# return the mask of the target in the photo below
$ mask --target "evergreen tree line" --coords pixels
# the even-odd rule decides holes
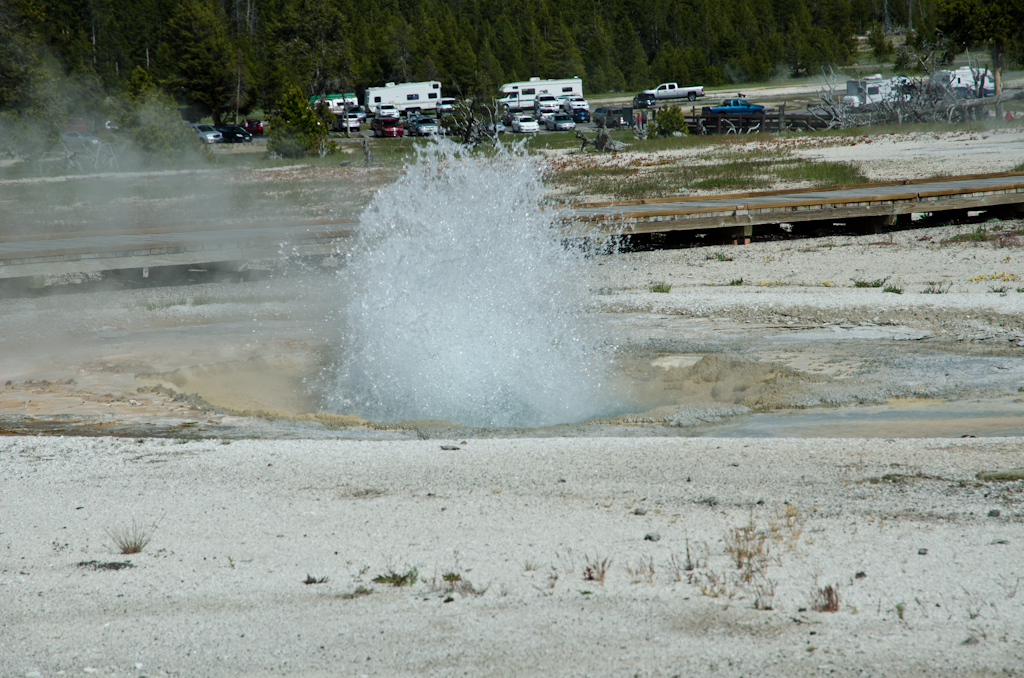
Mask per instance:
[[[0,9],[3,67],[24,79],[30,70],[47,66],[107,93],[123,89],[137,66],[176,99],[218,116],[275,106],[287,89],[295,85],[310,95],[363,89],[390,81],[439,80],[448,94],[493,94],[503,82],[539,77],[582,76],[587,91],[635,91],[663,81],[707,85],[767,79],[780,72],[815,73],[822,64],[845,64],[854,49],[854,36],[882,19],[886,9],[894,22],[905,22],[908,7],[919,23],[930,20],[932,0],[726,0],[474,0],[5,0]],[[19,78],[9,81],[5,71],[1,106],[8,107]]]
[[[0,111],[24,116],[45,111],[96,111],[134,87],[138,99],[140,82],[217,121],[257,109],[277,109],[290,89],[297,88],[306,96],[363,89],[392,81],[440,80],[447,95],[491,97],[502,83],[532,77],[583,77],[586,92],[635,91],[666,81],[709,86],[766,80],[776,75],[815,75],[823,65],[847,65],[856,47],[855,35],[867,33],[872,26],[903,26],[920,40],[930,37],[955,5],[970,15],[972,5],[1020,5],[1023,0],[522,0],[514,3],[507,0],[0,0]],[[980,39],[968,34],[961,42]]]

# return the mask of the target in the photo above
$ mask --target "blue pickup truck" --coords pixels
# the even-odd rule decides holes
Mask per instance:
[[[749,102],[745,99],[725,99],[721,105],[702,108],[702,114],[707,115],[713,114],[722,115],[756,115],[764,113],[765,109],[763,105],[755,104]]]

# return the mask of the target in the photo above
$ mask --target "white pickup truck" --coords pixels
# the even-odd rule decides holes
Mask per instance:
[[[674,83],[663,83],[652,89],[645,90],[638,95],[647,98],[652,97],[657,100],[680,99],[684,98],[692,101],[705,96],[704,90],[703,86],[681,87]]]

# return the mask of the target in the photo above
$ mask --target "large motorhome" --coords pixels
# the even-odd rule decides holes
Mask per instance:
[[[501,86],[500,92],[503,96],[497,100],[498,104],[505,105],[510,111],[529,110],[534,110],[536,96],[540,94],[551,94],[557,99],[576,95],[582,97],[583,93],[582,80],[578,77],[563,79],[541,79],[537,77],[533,77],[528,81],[508,83]]]
[[[435,110],[441,98],[441,83],[437,81],[423,81],[425,82],[395,83],[388,83],[383,87],[367,88],[365,95],[365,103],[367,111],[372,111],[382,104],[392,104],[402,113],[407,113],[411,111]]]

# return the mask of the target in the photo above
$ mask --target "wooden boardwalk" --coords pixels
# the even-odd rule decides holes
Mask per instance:
[[[1024,209],[1024,173],[1003,173],[867,184],[830,188],[738,193],[724,195],[581,203],[574,206],[569,229],[573,235],[594,236],[685,231],[718,232],[738,242],[749,242],[754,226],[770,224],[798,225],[824,231],[837,224],[870,232],[910,219],[913,214],[949,213],[951,218],[962,212],[997,210],[1008,215],[1021,214]]]
[[[710,196],[598,202],[573,205],[572,215],[566,218],[566,233],[571,237],[604,237],[612,235],[683,232],[712,234],[712,239],[747,243],[758,225],[787,224],[826,233],[837,224],[871,233],[910,219],[913,214],[948,213],[951,218],[968,211],[996,211],[1008,215],[1024,215],[1024,173],[992,174],[814,189],[744,193]],[[259,260],[279,260],[282,256],[329,257],[355,233],[351,220],[321,220],[285,224],[199,225],[187,229],[118,231],[46,236],[0,237],[0,278],[22,278],[28,287],[45,285],[45,276],[112,271],[134,271],[139,277],[148,277],[150,268],[207,267],[228,272],[244,271]]]

